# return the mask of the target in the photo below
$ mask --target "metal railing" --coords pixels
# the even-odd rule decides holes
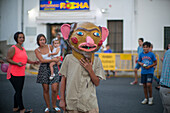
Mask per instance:
[[[121,53],[96,53],[96,56],[97,54],[100,58],[102,62],[104,70],[122,71],[134,71],[135,66],[136,64],[135,59],[137,55],[137,54]],[[159,57],[156,53],[157,63],[157,67],[156,65],[154,73],[156,77],[157,76],[158,79],[159,77]],[[141,71],[141,69],[137,70],[140,71]]]

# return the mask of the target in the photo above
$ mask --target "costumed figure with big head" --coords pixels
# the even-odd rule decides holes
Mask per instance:
[[[60,107],[67,113],[72,113],[72,111],[80,112],[97,113],[99,112],[98,104],[97,103],[96,90],[96,86],[98,86],[100,81],[100,79],[105,79],[104,71],[102,65],[100,58],[94,56],[94,52],[98,51],[99,47],[100,48],[107,37],[109,32],[107,28],[94,25],[94,24],[89,22],[86,22],[82,23],[75,23],[71,25],[67,24],[63,24],[61,27],[61,32],[64,38],[68,44],[72,49],[72,54],[68,54],[65,58],[63,62],[62,66],[59,72],[62,76],[61,84],[61,88],[60,90],[61,94]]]

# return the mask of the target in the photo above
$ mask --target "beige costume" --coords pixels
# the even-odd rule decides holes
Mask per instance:
[[[96,87],[92,82],[89,74],[80,64],[79,60],[76,58],[71,54],[70,54],[65,57],[65,58],[59,73],[66,77],[66,96],[65,94],[66,100],[66,109],[68,110],[72,110],[85,112],[87,111],[94,110],[98,111],[98,106],[96,94]],[[101,79],[105,79],[104,71],[102,65],[101,60],[98,58],[100,57],[95,57],[94,60],[93,64],[93,68],[95,75],[99,77]]]

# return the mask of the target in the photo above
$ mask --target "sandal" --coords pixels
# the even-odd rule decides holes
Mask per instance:
[[[139,82],[136,81],[132,81],[134,82],[130,82],[130,85],[135,85]]]
[[[13,112],[19,112],[21,110],[18,108],[13,108]]]
[[[60,108],[56,107],[54,108],[53,108],[55,112],[60,112],[61,111]]]
[[[45,111],[45,113],[49,113],[50,109],[49,111],[49,108],[46,108]]]
[[[23,113],[32,113],[34,111],[31,109],[25,109],[25,112]]]
[[[32,113],[34,111],[31,109],[24,109],[20,110],[20,113]]]
[[[19,108],[13,108],[13,112],[19,112]]]

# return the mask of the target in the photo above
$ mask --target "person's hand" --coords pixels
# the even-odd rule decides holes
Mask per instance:
[[[0,63],[4,63],[4,61],[0,60]]]
[[[34,61],[33,64],[39,64],[41,62],[37,61]]]
[[[66,105],[65,100],[60,100],[60,101],[59,105],[61,109],[65,111],[66,109]]]
[[[163,62],[164,57],[162,57],[161,60]]]
[[[144,64],[145,63],[138,62],[139,65],[143,66]]]
[[[139,62],[138,61],[138,57],[135,58],[135,63]]]
[[[88,72],[92,69],[92,62],[90,62],[86,57],[86,59],[85,61],[82,57],[79,61],[80,61],[80,65],[84,67]]]
[[[58,59],[61,59],[61,56],[57,56]]]
[[[58,57],[53,58],[54,61],[57,62],[59,61],[61,57],[60,56]]]
[[[20,62],[16,64],[20,67],[23,67],[21,66],[26,65],[21,62]]]
[[[150,64],[149,66],[143,67],[146,69],[147,69],[151,68]]]
[[[135,63],[139,62],[138,61],[138,59],[135,59]]]
[[[49,57],[52,55],[49,53],[48,56]]]
[[[60,60],[59,62],[57,62],[58,67],[61,63]]]

